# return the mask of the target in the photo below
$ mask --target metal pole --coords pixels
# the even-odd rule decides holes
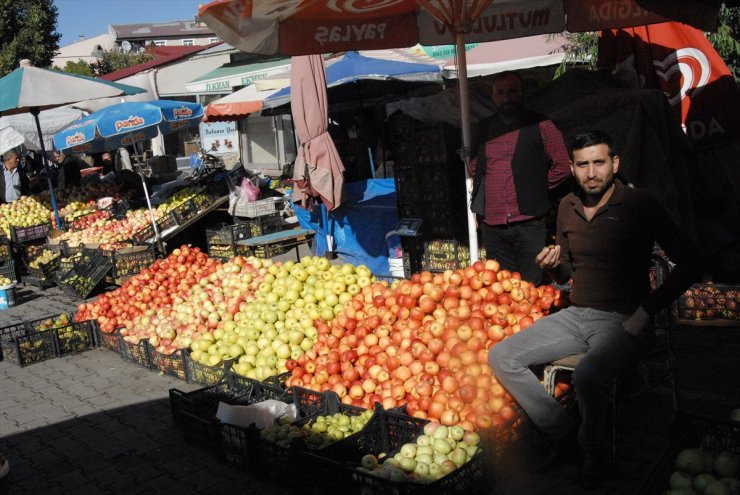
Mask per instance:
[[[39,117],[40,109],[37,107],[33,107],[29,110],[34,117],[39,137],[42,157],[47,176],[47,180],[50,193],[50,197],[55,218],[56,224],[58,229],[62,229],[63,227],[58,209],[51,176],[51,171],[48,162]]]
[[[144,152],[142,148],[141,153],[137,152],[136,154],[137,158],[137,171],[141,179],[150,216],[154,232],[154,238],[158,248],[162,254],[166,254],[162,243],[151,203],[149,194],[142,168],[142,164],[139,162],[141,154]],[[135,153],[137,147],[135,142],[134,144]]]
[[[466,194],[466,200],[468,219],[468,228],[470,255],[470,260],[471,264],[478,260],[478,242],[476,220],[475,215],[470,208],[472,198],[473,178],[470,176],[469,167],[471,148],[470,109],[469,92],[464,33],[456,33],[455,37],[458,66],[458,78],[461,118],[462,145],[461,156],[464,166],[465,172]]]

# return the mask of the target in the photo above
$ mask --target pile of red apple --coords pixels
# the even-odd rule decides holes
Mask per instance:
[[[219,261],[209,257],[197,247],[184,245],[176,249],[166,258],[157,260],[148,268],[142,269],[140,273],[132,277],[121,286],[113,291],[101,294],[95,302],[79,304],[75,319],[77,321],[96,319],[103,333],[112,333],[119,327],[131,327],[135,317],[142,314],[146,311],[168,306],[183,299],[192,287],[215,272],[220,265]]]
[[[387,409],[405,404],[409,413],[415,416],[438,420],[444,425],[459,424],[471,431],[503,423],[514,415],[511,398],[493,376],[487,361],[488,352],[497,342],[531,325],[560,303],[560,293],[551,286],[534,286],[507,270],[500,270],[497,261],[478,262],[467,268],[434,275],[426,271],[389,287],[384,283],[374,283],[345,303],[345,312],[330,322],[315,320],[319,338],[314,348],[286,364],[291,373],[287,386],[298,385],[318,391],[333,390],[347,403],[368,408],[378,401]]]

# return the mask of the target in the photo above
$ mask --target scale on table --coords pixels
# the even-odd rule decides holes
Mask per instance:
[[[418,237],[420,234],[420,230],[424,219],[412,218],[401,218],[398,223],[395,229],[395,233],[400,236],[411,237]]]

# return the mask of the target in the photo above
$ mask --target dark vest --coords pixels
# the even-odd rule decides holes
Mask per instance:
[[[548,193],[548,171],[551,163],[545,153],[539,125],[545,118],[536,114],[528,112],[515,122],[508,124],[504,123],[495,115],[481,121],[478,136],[476,177],[474,183],[474,193],[482,184],[487,166],[486,143],[492,139],[512,131],[519,129],[519,133],[515,150],[511,165],[519,209],[522,214],[537,217],[545,215],[550,209],[551,205]]]

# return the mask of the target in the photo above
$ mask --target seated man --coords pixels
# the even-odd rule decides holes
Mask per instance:
[[[586,354],[574,370],[573,379],[581,422],[577,432],[577,441],[582,453],[580,481],[584,487],[593,488],[599,484],[602,474],[601,448],[606,426],[610,386],[614,378],[634,367],[653,343],[651,315],[669,304],[701,276],[700,254],[693,241],[673,222],[668,214],[649,193],[626,186],[615,177],[619,166],[619,158],[614,151],[609,137],[597,130],[577,135],[570,148],[572,173],[578,186],[577,192],[567,195],[560,203],[557,222],[557,245],[544,248],[536,257],[537,263],[561,284],[572,278],[571,306],[539,320],[525,331],[520,332],[494,346],[489,355],[489,362],[496,377],[550,442],[551,447],[542,460],[532,463],[542,469],[556,465],[576,427],[573,420],[553,397],[549,395],[529,367],[547,363],[574,354]],[[654,291],[650,291],[649,270],[652,251],[656,241],[676,266],[662,285]]]

